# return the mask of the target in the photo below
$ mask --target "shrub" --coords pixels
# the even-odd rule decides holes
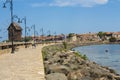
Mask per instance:
[[[64,41],[63,44],[65,50],[67,50],[67,42]]]
[[[87,60],[88,59],[86,55],[84,54],[82,57],[82,59]]]
[[[83,55],[79,52],[75,52],[75,55],[80,57],[85,60],[88,60],[87,56],[85,54]]]
[[[112,37],[108,40],[111,42],[116,42],[116,38],[114,37]]]

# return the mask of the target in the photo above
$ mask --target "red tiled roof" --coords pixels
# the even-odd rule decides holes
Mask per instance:
[[[115,32],[112,34],[120,35],[120,32]]]
[[[114,32],[105,32],[105,34],[112,34]]]

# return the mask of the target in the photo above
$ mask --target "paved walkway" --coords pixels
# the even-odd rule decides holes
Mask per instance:
[[[0,80],[45,80],[44,77],[44,69],[42,57],[41,48],[42,48],[41,45],[38,45],[37,47],[33,49],[34,48],[26,48],[28,49],[21,48],[16,52],[14,54],[8,53],[10,54],[6,54],[0,55]]]

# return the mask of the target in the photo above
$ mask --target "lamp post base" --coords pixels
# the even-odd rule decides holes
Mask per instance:
[[[25,48],[27,48],[27,45],[25,45]]]
[[[13,54],[14,53],[14,49],[13,47],[11,53]]]

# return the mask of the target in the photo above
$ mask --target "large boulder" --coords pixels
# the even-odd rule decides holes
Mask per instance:
[[[62,73],[53,73],[46,75],[46,80],[68,80],[66,76]]]
[[[68,80],[80,80],[81,79],[83,75],[81,74],[79,70],[71,72],[70,72],[67,77],[68,77]]]
[[[66,75],[72,70],[68,67],[63,65],[52,64],[54,65],[50,65],[49,67],[49,71],[52,73],[58,73],[56,72],[61,73],[62,73]]]

